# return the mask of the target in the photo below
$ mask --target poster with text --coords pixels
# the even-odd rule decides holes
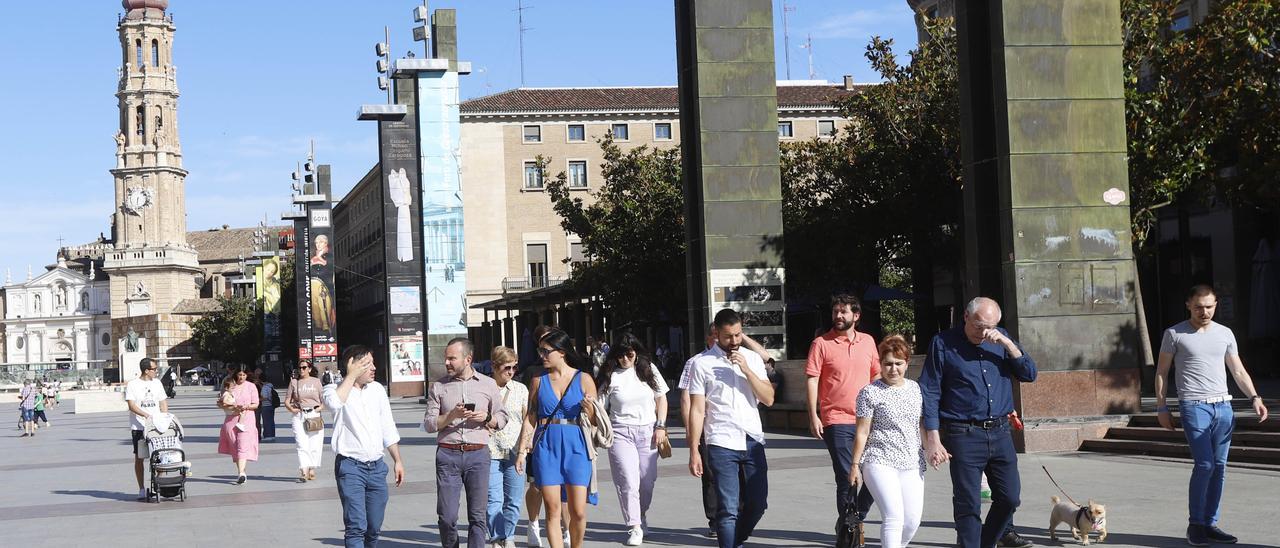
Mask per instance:
[[[420,382],[424,380],[424,374],[425,366],[422,337],[415,335],[411,336],[390,336],[390,346],[391,382]]]

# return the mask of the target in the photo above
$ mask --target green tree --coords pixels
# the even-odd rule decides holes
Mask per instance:
[[[638,320],[683,323],[686,314],[685,249],[680,153],[677,148],[652,148],[645,146],[623,151],[607,136],[599,141],[603,156],[599,189],[591,193],[594,202],[588,205],[579,194],[570,191],[566,174],[562,172],[547,183],[547,192],[565,230],[580,237],[590,264],[575,271],[571,280],[583,293],[601,296],[610,308],[616,325]],[[547,159],[539,157],[544,170]]]
[[[233,298],[218,297],[220,308],[213,312],[208,313],[190,323],[192,330],[191,338],[197,351],[206,358],[230,364],[253,365],[261,354],[262,334],[262,323],[253,299],[241,297]]]
[[[918,326],[910,331],[930,332],[933,321],[932,293],[934,264],[953,265],[957,263],[956,239],[961,191],[959,80],[956,37],[951,19],[939,19],[926,22],[933,39],[921,42],[904,65],[899,63],[889,40],[873,37],[864,54],[883,82],[866,88],[838,105],[849,124],[834,140],[816,140],[782,146],[785,246],[787,263],[805,268],[788,268],[788,288],[792,293],[818,302],[834,288],[862,287],[882,281],[882,272],[910,273],[910,279],[895,280],[899,288],[916,287],[923,298],[915,303],[914,317]],[[896,317],[894,331],[906,331],[900,312]]]
[[[1126,40],[1124,54],[1130,188],[1135,246],[1141,249],[1147,241],[1158,208],[1185,199],[1219,198],[1241,205],[1269,208],[1280,206],[1280,187],[1273,179],[1280,166],[1280,52],[1277,42],[1280,25],[1280,4],[1266,0],[1226,0],[1214,2],[1205,18],[1184,30],[1173,30],[1179,3],[1162,0],[1122,0],[1122,11]]]

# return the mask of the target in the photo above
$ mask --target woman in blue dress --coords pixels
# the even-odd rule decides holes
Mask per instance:
[[[546,536],[552,548],[562,548],[562,500],[567,501],[568,527],[572,547],[582,547],[586,526],[586,508],[593,467],[578,419],[580,413],[591,414],[593,408],[586,400],[594,398],[596,387],[590,375],[581,374],[581,365],[589,363],[572,346],[569,335],[555,328],[539,339],[538,351],[546,367],[546,373],[533,380],[530,388],[530,406],[526,415],[517,466],[523,469],[524,453],[532,453],[530,465],[546,506],[547,520]]]

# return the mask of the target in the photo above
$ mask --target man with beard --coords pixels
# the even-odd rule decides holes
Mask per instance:
[[[824,441],[830,456],[836,484],[837,531],[844,517],[844,513],[856,495],[856,511],[864,517],[874,501],[870,492],[864,484],[857,493],[852,492],[849,476],[853,446],[857,428],[856,403],[859,391],[879,377],[879,358],[876,344],[871,336],[855,329],[861,310],[859,299],[851,294],[834,294],[831,299],[832,329],[813,340],[809,349],[805,372],[807,377],[807,404],[810,420],[810,431],[813,436]]]
[[[704,474],[704,463],[697,446],[705,430],[708,457],[705,464],[714,474],[718,497],[716,526],[718,543],[721,548],[736,548],[743,545],[752,533],[767,507],[768,489],[767,468],[761,419],[757,405],[771,406],[774,401],[774,390],[767,377],[763,360],[756,353],[740,351],[744,336],[740,316],[733,309],[723,309],[714,316],[715,345],[694,359],[688,387],[690,402],[688,439],[690,448],[689,467],[691,474],[699,477]]]

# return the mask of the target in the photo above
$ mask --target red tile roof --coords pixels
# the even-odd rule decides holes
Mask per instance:
[[[465,101],[461,105],[461,114],[523,112],[606,111],[645,111],[678,110],[677,87],[541,88],[519,88]],[[779,85],[777,89],[779,108],[829,108],[834,101],[854,94],[867,85],[859,84],[851,91],[845,89],[843,85],[830,84],[826,85]]]

